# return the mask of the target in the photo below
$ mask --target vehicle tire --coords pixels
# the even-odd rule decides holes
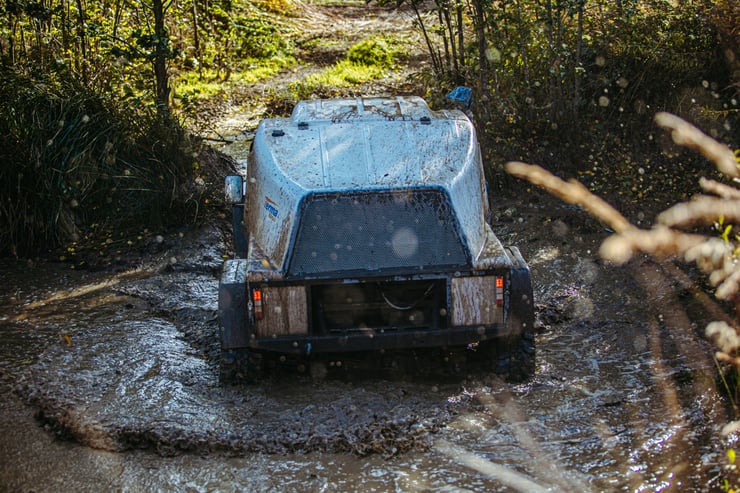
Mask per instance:
[[[500,338],[486,343],[489,347],[489,351],[490,359],[493,371],[502,376],[510,383],[520,383],[532,377],[535,372],[535,344],[534,333],[527,331],[521,333]]]
[[[255,383],[260,379],[262,371],[262,359],[260,354],[252,352],[245,348],[235,348],[237,349],[221,350],[220,373],[220,381],[223,383]]]

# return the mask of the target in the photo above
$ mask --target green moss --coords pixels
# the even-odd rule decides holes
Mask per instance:
[[[206,100],[227,92],[230,88],[242,86],[246,84],[253,84],[273,77],[281,71],[294,65],[296,61],[291,55],[266,59],[251,59],[242,61],[240,65],[231,71],[227,72],[220,70],[209,69],[193,70],[180,73],[173,81],[174,95],[177,102],[184,106],[201,101]]]

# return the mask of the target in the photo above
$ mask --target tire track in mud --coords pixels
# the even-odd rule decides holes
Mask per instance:
[[[704,328],[709,320],[719,314],[713,309],[715,305],[694,302],[694,321],[687,311],[688,306],[679,299],[676,285],[686,281],[686,276],[673,264],[650,261],[645,261],[633,268],[633,275],[657,313],[647,322],[652,357],[655,362],[652,366],[652,378],[657,388],[656,396],[671,413],[671,419],[668,425],[676,431],[665,446],[676,446],[681,443],[693,442],[697,444],[693,451],[696,455],[676,464],[674,468],[678,472],[702,461],[702,449],[707,449],[713,444],[721,444],[725,440],[718,434],[718,426],[727,420],[727,411],[724,406],[722,397],[713,378],[716,366],[712,358],[713,351],[711,343],[703,337]]]
[[[409,385],[389,389],[383,384],[363,384],[362,388],[341,382],[311,383],[306,376],[296,383],[283,381],[251,387],[219,387],[215,370],[201,354],[195,354],[174,326],[165,320],[149,319],[100,329],[85,336],[76,336],[74,348],[55,346],[44,354],[40,361],[22,381],[18,389],[28,403],[38,408],[37,417],[53,433],[94,448],[117,451],[135,448],[150,449],[162,455],[220,452],[239,455],[251,452],[275,453],[346,452],[362,455],[373,453],[392,455],[430,446],[427,438],[456,414],[439,394],[430,396],[430,390]]]

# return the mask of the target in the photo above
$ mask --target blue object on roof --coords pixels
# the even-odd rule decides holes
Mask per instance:
[[[458,86],[447,95],[446,98],[459,103],[465,108],[470,108],[472,101],[472,91],[470,88],[463,86]]]

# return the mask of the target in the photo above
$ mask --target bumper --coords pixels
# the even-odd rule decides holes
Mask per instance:
[[[505,325],[460,327],[436,330],[401,331],[385,330],[370,330],[359,333],[347,333],[339,335],[319,336],[291,336],[268,338],[253,338],[247,346],[252,349],[291,354],[331,353],[388,349],[414,348],[448,346],[460,346],[504,336],[511,335],[510,329]]]

